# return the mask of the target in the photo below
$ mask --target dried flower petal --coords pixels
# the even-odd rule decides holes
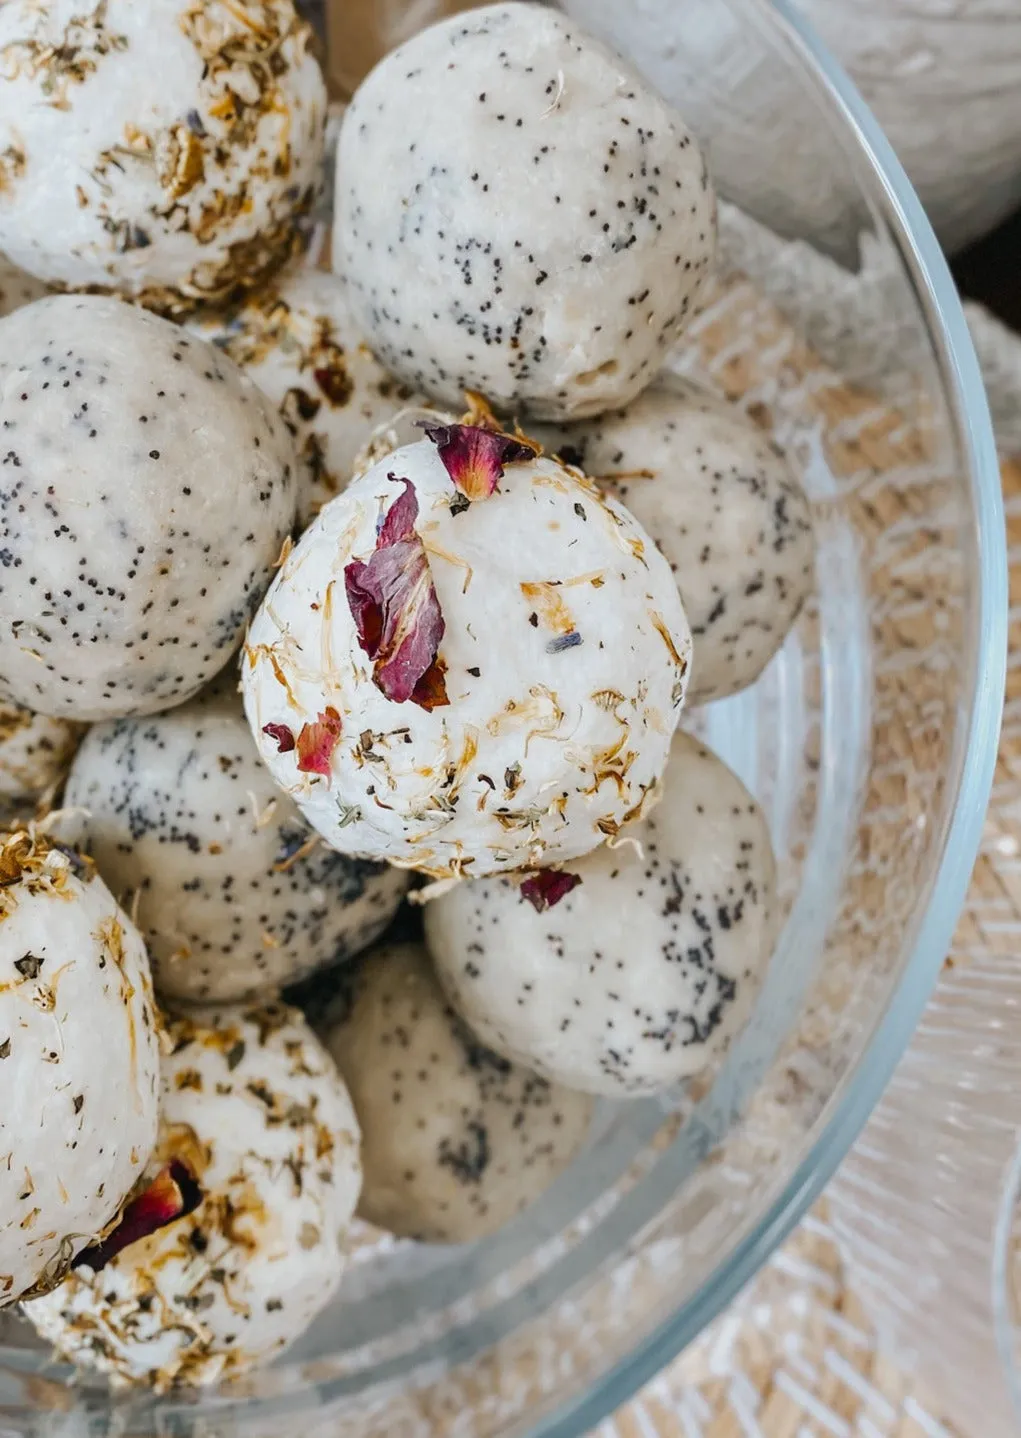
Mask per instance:
[[[429,439],[436,444],[441,459],[456,489],[471,502],[488,499],[495,491],[507,465],[533,459],[534,451],[516,438],[481,427],[464,425],[433,426],[426,423],[423,427]]]
[[[299,772],[319,775],[329,778],[332,772],[332,757],[342,733],[342,720],[336,709],[331,706],[319,714],[317,721],[305,725],[298,736],[296,745],[298,756],[297,767]]]
[[[418,514],[418,499],[410,480],[401,479],[405,491],[390,508],[379,527],[376,549],[368,563],[356,559],[345,567],[345,583],[349,606],[357,627],[360,647],[374,662],[374,682],[393,703],[415,702],[428,711],[448,704],[442,663],[437,654],[445,629],[425,548],[414,527]]]
[[[278,753],[283,754],[292,752],[296,745],[295,737],[291,729],[283,724],[270,723],[264,726],[262,732],[275,741],[278,746]]]
[[[542,913],[553,907],[583,882],[580,876],[565,871],[543,870],[527,878],[521,886],[521,895],[531,903],[538,913]]]
[[[418,682],[411,697],[413,702],[428,712],[432,712],[436,708],[447,707],[450,703],[445,684],[446,665],[442,659],[437,658]]]
[[[72,1267],[87,1266],[98,1273],[127,1247],[150,1236],[177,1220],[194,1212],[202,1201],[202,1190],[187,1166],[178,1160],[173,1160],[143,1192],[127,1205],[116,1228],[102,1241],[85,1249],[79,1254]]]

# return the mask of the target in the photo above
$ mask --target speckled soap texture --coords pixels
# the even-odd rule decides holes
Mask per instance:
[[[215,1003],[246,998],[300,981],[322,965],[350,958],[375,940],[391,921],[409,884],[408,876],[390,867],[332,852],[313,834],[290,799],[280,793],[258,755],[236,691],[236,675],[231,671],[187,705],[156,717],[120,720],[92,728],[71,771],[65,801],[79,844],[92,855],[110,886],[132,907],[148,945],[159,994],[179,1001]]]
[[[492,1233],[533,1202],[568,1165],[588,1136],[593,1106],[589,1097],[551,1084],[483,1047],[448,1005],[421,945],[382,945],[355,967],[343,1014],[327,1027],[326,1042],[349,1088],[362,1127],[364,1182],[359,1212],[367,1220],[399,1236],[440,1243],[471,1242]]]
[[[227,358],[168,322],[111,298],[56,296],[17,310],[0,325],[0,697],[56,717],[84,720],[158,711],[182,702],[227,664],[264,592],[294,517],[296,485],[293,445],[267,398]]]
[[[343,280],[336,276],[295,265],[232,314],[202,313],[189,326],[243,367],[278,408],[293,434],[302,459],[299,475],[299,520],[304,525],[346,486],[354,472],[356,457],[376,430],[408,406],[422,402],[414,390],[391,377],[375,359],[352,319]]]
[[[338,154],[334,267],[350,281],[352,307],[383,364],[409,383],[448,403],[459,404],[465,387],[481,391],[493,403],[553,418],[594,414],[626,403],[651,381],[690,315],[715,253],[716,202],[703,157],[680,117],[647,88],[626,64],[556,12],[531,4],[498,5],[450,19],[415,37],[384,60],[361,86],[345,116]]]
[[[815,584],[815,546],[808,499],[781,450],[741,410],[691,384],[675,379],[647,390],[628,409],[557,429],[541,427],[534,436],[594,476],[634,514],[666,557],[678,583],[692,629],[694,653],[688,703],[701,704],[725,698],[753,685],[787,638]]]
[[[325,81],[310,50],[311,32],[289,0],[91,0],[12,0],[0,7],[0,245],[22,268],[55,285],[116,290],[170,313],[251,285],[296,248],[295,216],[311,205],[319,180],[326,113]]]
[[[326,1053],[296,1011],[276,1006],[257,1009],[221,1008],[174,1021],[169,1028],[169,1053],[162,1065],[162,1124],[149,1178],[171,1163],[181,1164],[201,1192],[198,1206],[117,1254],[98,1272],[84,1265],[56,1293],[27,1305],[26,1314],[46,1340],[84,1368],[98,1369],[119,1384],[145,1382],[161,1393],[176,1384],[207,1386],[267,1362],[298,1337],[335,1294],[345,1266],[344,1237],[361,1185],[358,1125],[346,1091]]]
[[[386,457],[322,512],[284,564],[250,630],[242,671],[246,708],[262,757],[312,825],[336,848],[418,868],[437,878],[510,870],[588,852],[642,813],[654,798],[684,702],[690,654],[689,628],[670,569],[632,517],[581,476],[546,458],[513,463],[493,495],[465,507],[435,446],[429,438]],[[374,555],[380,521],[409,490],[417,506],[415,541],[423,544],[444,627],[438,648],[449,703],[428,711],[415,702],[393,702],[377,686],[344,589],[348,565]],[[293,738],[333,707],[339,725],[325,773],[303,772]]]
[[[605,847],[569,866],[581,883],[546,912],[537,912],[512,878],[462,883],[426,908],[426,938],[441,981],[455,1007],[483,1043],[552,1080],[588,1092],[617,1097],[657,1092],[698,1072],[720,1055],[748,1018],[773,946],[776,899],[775,864],[765,817],[750,794],[722,762],[689,735],[677,735],[661,804],[612,849]]]
[[[62,1279],[74,1257],[112,1221],[148,1161],[157,1136],[159,1059],[158,1028],[147,959],[142,939],[91,867],[39,837],[20,832],[4,839],[0,851],[0,1212],[0,1308]]]

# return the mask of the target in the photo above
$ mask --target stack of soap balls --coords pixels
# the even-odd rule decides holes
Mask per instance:
[[[547,7],[501,3],[434,26],[382,61],[347,108],[338,144],[332,273],[308,268],[302,254],[324,164],[325,90],[309,31],[290,0],[10,0],[0,8],[0,247],[15,265],[0,284],[0,844],[0,1080],[0,1291],[63,1356],[122,1385],[210,1386],[272,1360],[340,1290],[355,1215],[405,1239],[453,1245],[486,1237],[537,1199],[585,1145],[596,1098],[658,1094],[714,1065],[748,1018],[777,934],[776,874],[766,818],[736,776],[679,726],[684,710],[752,685],[788,636],[813,585],[813,540],[807,501],[780,451],[732,407],[660,375],[712,272],[716,203],[704,156],[684,123],[626,64]]]

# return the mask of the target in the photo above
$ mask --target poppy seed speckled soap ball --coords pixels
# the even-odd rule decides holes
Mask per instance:
[[[145,0],[12,0],[0,6],[0,247],[25,269],[56,286],[113,290],[169,313],[255,283],[295,247],[294,216],[309,206],[320,181],[326,111],[324,79],[310,48],[311,34],[290,0]]]
[[[677,735],[662,802],[643,823],[627,829],[628,843],[600,850],[572,864],[545,906],[509,878],[464,883],[426,907],[426,938],[441,982],[454,1006],[484,1044],[556,1082],[613,1098],[655,1093],[697,1073],[721,1055],[748,1018],[771,954],[776,916],[776,866],[765,817],[750,794],[721,761],[690,736]]]
[[[281,568],[250,630],[241,671],[246,708],[262,757],[315,829],[335,848],[419,869],[438,878],[489,873],[573,857],[594,848],[653,802],[683,705],[691,645],[687,621],[668,565],[632,517],[582,476],[510,439],[474,426],[445,426],[384,458],[323,511]],[[466,498],[481,473],[501,477],[488,497]]]
[[[338,151],[334,267],[349,280],[352,308],[382,363],[406,382],[447,403],[458,404],[465,389],[480,391],[495,405],[552,418],[592,415],[628,403],[652,380],[690,316],[715,255],[716,202],[701,152],[682,120],[628,65],[555,11],[524,3],[495,5],[447,20],[418,35],[383,60],[357,92],[345,116]]]
[[[485,1049],[452,1010],[438,985],[424,948],[417,945],[381,946],[358,965],[352,980],[348,1013],[329,1028],[325,1040],[348,1086],[362,1128],[364,1180],[358,1213],[370,1222],[397,1235],[428,1242],[464,1243],[488,1236],[535,1201],[572,1160],[589,1133],[593,1107],[590,1097],[561,1088]]]
[[[294,517],[296,487],[294,446],[266,397],[227,358],[169,322],[108,297],[54,296],[24,307],[0,322],[0,691],[0,697],[51,716],[84,721],[155,712],[183,702],[227,664],[264,592]]]
[[[647,530],[671,565],[691,624],[694,646],[689,704],[720,700],[753,685],[787,638],[815,584],[815,543],[808,499],[782,451],[740,409],[693,386],[674,380],[648,390],[624,411],[550,431],[540,430],[537,437],[604,483]]]
[[[231,672],[188,704],[158,716],[117,721],[92,727],[70,773],[64,807],[83,816],[77,842],[96,862],[107,883],[132,907],[149,948],[157,991],[178,1001],[218,1003],[243,999],[301,981],[323,965],[350,957],[373,942],[393,919],[409,883],[406,875],[392,868],[332,852],[310,830],[291,800],[279,792],[256,751]]]
[[[415,392],[390,376],[375,359],[351,318],[344,284],[337,276],[296,266],[229,316],[204,315],[190,322],[189,328],[216,346],[242,367],[277,406],[293,433],[302,462],[299,478],[299,520],[306,525],[324,504],[341,492],[352,477],[356,456],[377,429],[405,407],[422,402]]]
[[[169,1023],[169,1054],[163,1059],[161,1133],[147,1176],[159,1201],[126,1212],[122,1228],[55,1292],[26,1306],[25,1313],[42,1337],[76,1365],[108,1374],[117,1384],[142,1383],[162,1393],[173,1386],[208,1386],[269,1362],[300,1336],[336,1293],[345,1265],[345,1235],[356,1205],[361,1183],[358,1122],[334,1065],[299,1014],[282,1006],[204,1010]]]
[[[158,1027],[147,958],[141,937],[91,866],[39,836],[18,831],[0,844],[0,1246],[0,1307],[59,1283],[77,1254],[102,1234],[145,1169],[157,1137],[159,1066]]]

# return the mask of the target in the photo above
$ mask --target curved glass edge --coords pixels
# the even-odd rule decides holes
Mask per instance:
[[[984,383],[954,281],[929,220],[895,152],[852,82],[805,20],[784,0],[761,0],[817,73],[872,165],[883,192],[887,219],[898,238],[931,328],[974,492],[981,576],[975,694],[966,721],[967,743],[958,778],[952,822],[931,891],[931,901],[919,925],[906,971],[850,1085],[811,1152],[772,1205],[757,1230],[738,1247],[725,1266],[694,1299],[570,1405],[559,1409],[530,1430],[529,1438],[579,1438],[592,1431],[666,1367],[739,1294],[820,1195],[877,1105],[919,1022],[939,974],[963,905],[981,840],[995,768],[1006,681],[1008,622],[1008,563],[999,464]]]

